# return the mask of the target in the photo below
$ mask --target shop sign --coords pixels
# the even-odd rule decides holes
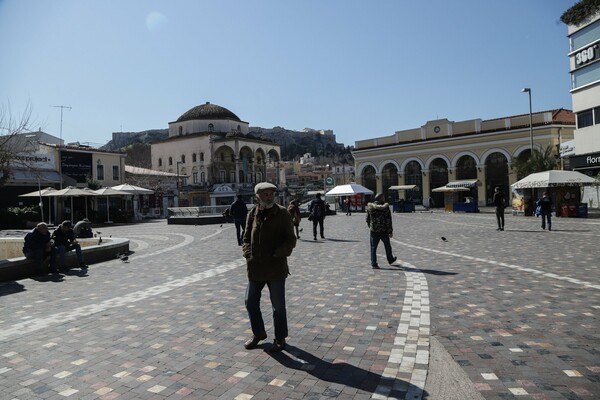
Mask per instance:
[[[75,179],[79,183],[86,183],[87,178],[92,176],[92,153],[80,153],[78,152],[60,151],[61,165],[61,173]]]
[[[600,166],[600,153],[595,153],[591,154],[578,156],[573,156],[569,158],[569,165],[573,168],[591,167],[596,166]]]
[[[575,63],[577,68],[584,66],[586,64],[596,60],[596,59],[600,58],[600,53],[598,50],[598,44],[594,44],[575,53]]]
[[[560,151],[560,157],[563,157],[575,155],[575,140],[572,140],[561,143],[560,146],[559,153]]]

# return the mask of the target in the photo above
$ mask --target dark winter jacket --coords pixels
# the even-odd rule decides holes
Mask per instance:
[[[537,201],[536,205],[541,207],[541,215],[546,215],[551,213],[552,211],[553,203],[552,201],[549,197],[545,196],[543,197]]]
[[[27,233],[24,239],[23,253],[26,254],[33,251],[38,250],[44,250],[46,249],[51,238],[49,231],[44,235],[35,227],[31,232]]]
[[[314,220],[325,219],[326,214],[326,210],[325,203],[322,199],[318,198],[315,198],[309,203],[308,210],[313,219]]]
[[[230,215],[235,219],[240,219],[245,220],[247,217],[248,211],[247,206],[243,200],[239,199],[237,199],[230,207]]]
[[[503,208],[505,207],[505,203],[504,196],[502,192],[495,192],[493,196],[493,203],[496,208]]]
[[[285,208],[276,204],[271,209],[260,211],[255,206],[248,214],[242,248],[243,254],[247,261],[247,271],[249,280],[256,281],[263,281],[283,279],[290,275],[286,257],[290,256],[296,244],[296,238],[291,216]]]
[[[76,238],[73,229],[71,228],[65,231],[64,232],[60,226],[52,233],[52,237],[55,246],[69,246]]]
[[[366,222],[369,227],[371,232],[376,233],[384,233],[389,235],[393,233],[392,220],[390,208],[388,203],[382,203],[377,201],[375,202],[367,204],[367,211]]]

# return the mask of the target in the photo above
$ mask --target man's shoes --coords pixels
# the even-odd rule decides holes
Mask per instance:
[[[324,239],[325,239],[324,235],[321,235],[321,238]]]
[[[380,267],[376,264],[377,265],[373,265],[372,268],[375,269],[380,269]]]
[[[271,353],[276,353],[282,351],[284,348],[285,350],[286,344],[285,339],[279,339],[281,340],[275,339],[272,346],[270,347],[268,351]]]
[[[500,228],[495,229],[498,231],[499,231],[503,230]]]
[[[395,256],[392,261],[389,262],[390,265],[394,263],[397,259],[397,257]]]
[[[83,270],[87,270],[88,268],[88,266],[83,263],[80,263],[79,266],[80,269]]]
[[[316,235],[314,238],[315,242],[317,239]]]
[[[504,227],[503,227],[499,229],[501,230],[499,231],[504,231]]]
[[[248,350],[256,348],[256,347],[260,341],[265,339],[267,338],[266,334],[263,336],[259,336],[261,337],[254,336],[250,339],[248,340],[244,343],[244,347]]]
[[[553,230],[549,227],[548,230],[549,231]]]

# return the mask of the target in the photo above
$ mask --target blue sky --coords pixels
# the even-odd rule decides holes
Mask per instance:
[[[20,116],[28,103],[32,107],[31,128],[60,136],[60,109],[50,106],[61,105],[73,107],[63,113],[62,137],[66,140],[105,144],[114,132],[165,128],[187,110],[208,101],[226,107],[252,126],[325,129],[333,129],[338,141],[351,146],[357,140],[393,134],[397,130],[413,129],[439,117],[457,121],[477,118],[490,119],[529,112],[528,97],[520,88],[532,87],[533,111],[571,107],[567,28],[559,18],[576,0],[429,0],[361,0],[159,0],[133,1],[111,0],[0,0],[0,102],[13,117]]]

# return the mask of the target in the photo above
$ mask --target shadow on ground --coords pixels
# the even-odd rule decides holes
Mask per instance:
[[[334,383],[342,385],[371,393],[375,393],[378,386],[382,383],[384,387],[392,388],[390,393],[385,395],[392,398],[405,398],[407,393],[422,393],[423,397],[427,397],[427,393],[421,389],[405,381],[392,378],[387,378],[380,375],[355,366],[347,363],[334,363],[319,358],[305,351],[294,346],[287,345],[285,352],[273,353],[267,353],[273,358],[287,368],[304,371],[309,374],[320,380]],[[341,394],[341,390],[329,388],[323,394],[323,396],[330,397],[337,397]]]

